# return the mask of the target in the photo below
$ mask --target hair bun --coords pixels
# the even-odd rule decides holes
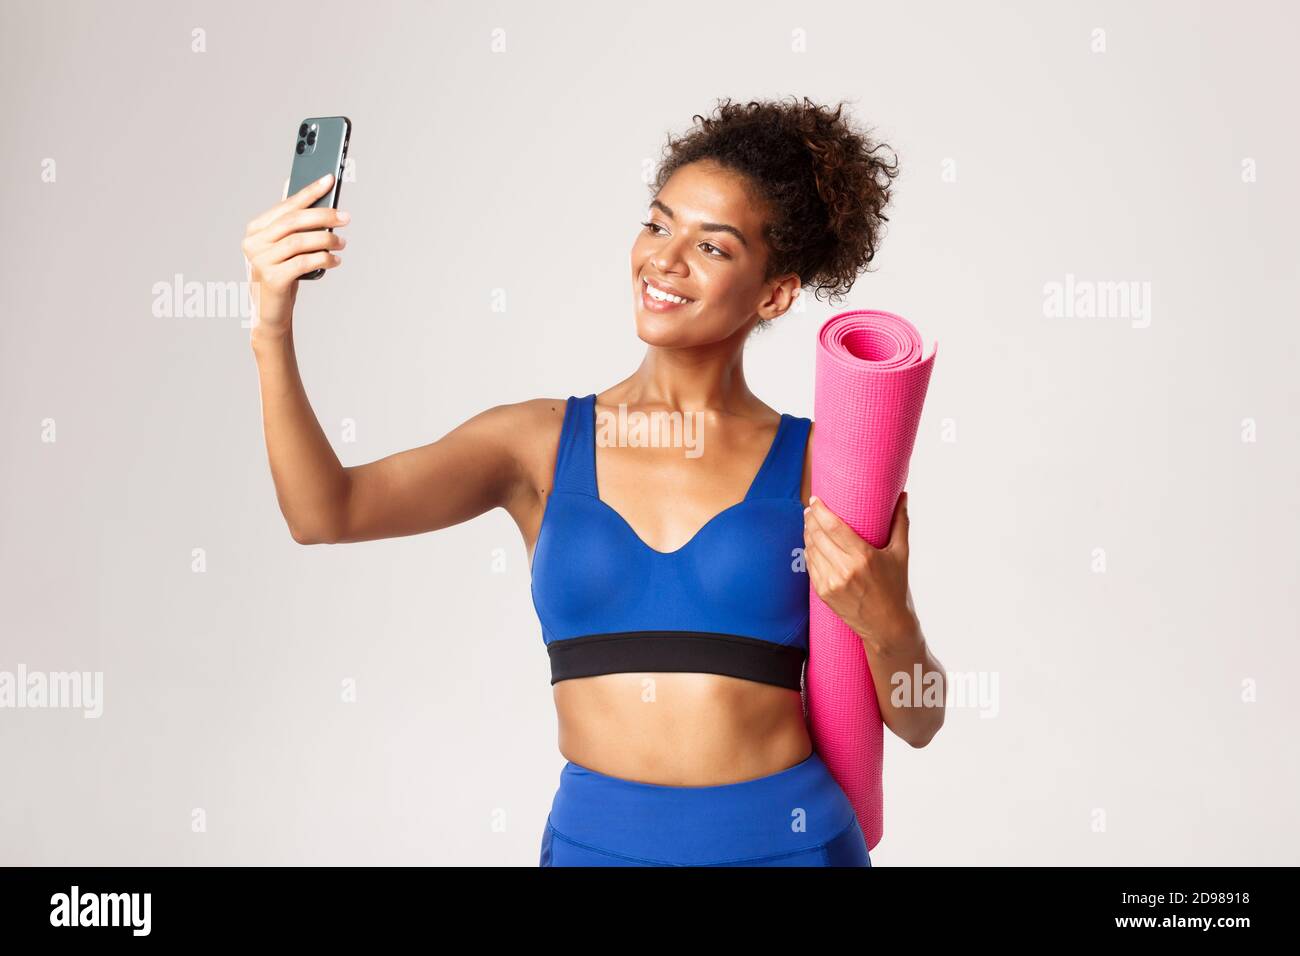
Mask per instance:
[[[811,287],[815,297],[836,300],[851,289],[858,275],[867,270],[883,238],[893,179],[899,174],[895,151],[854,126],[845,114],[843,100],[832,108],[801,97],[788,99],[734,103],[728,98],[720,99],[710,116],[695,114],[693,128],[679,138],[670,138],[651,190],[657,194],[675,171],[690,162],[711,161],[744,175],[770,210],[764,236],[770,251],[766,279],[795,272],[805,288]]]

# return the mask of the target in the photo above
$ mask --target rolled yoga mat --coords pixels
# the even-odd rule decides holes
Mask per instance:
[[[937,347],[925,359],[919,333],[909,321],[888,312],[855,309],[828,318],[819,331],[816,360],[811,492],[875,548],[887,545],[894,510],[904,488]],[[874,849],[883,834],[883,726],[872,677],[860,637],[823,603],[810,581],[810,629],[804,703],[815,748],[852,803],[869,849]]]

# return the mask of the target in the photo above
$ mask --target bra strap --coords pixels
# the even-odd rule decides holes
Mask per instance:
[[[769,456],[745,498],[791,498],[800,499],[807,441],[811,423],[810,419],[787,415],[783,417],[782,425]]]
[[[552,491],[596,495],[595,471],[594,410],[595,392],[583,397],[571,396],[567,398],[557,455]]]

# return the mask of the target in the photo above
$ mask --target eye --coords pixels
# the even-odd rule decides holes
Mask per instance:
[[[712,257],[729,258],[724,250],[709,242],[704,242],[700,245],[714,251],[708,254]],[[664,228],[654,221],[645,221],[640,224],[648,230],[652,235],[658,235],[654,230]],[[716,257],[713,253],[717,253]]]

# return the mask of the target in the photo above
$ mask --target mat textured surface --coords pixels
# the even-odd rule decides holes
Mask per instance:
[[[874,547],[886,546],[895,506],[904,488],[937,347],[926,359],[919,333],[909,321],[889,312],[855,310],[834,315],[823,324],[817,342],[811,492]],[[805,706],[815,749],[851,801],[869,849],[874,849],[883,835],[883,722],[862,641],[818,596],[810,581],[810,644],[805,676]]]

